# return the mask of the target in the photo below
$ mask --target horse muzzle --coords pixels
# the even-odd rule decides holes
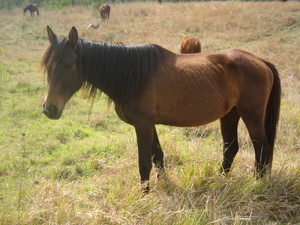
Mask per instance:
[[[61,116],[62,112],[62,109],[60,112],[55,105],[51,104],[47,105],[48,104],[43,103],[42,107],[43,109],[43,113],[49,118],[54,120],[58,120]]]

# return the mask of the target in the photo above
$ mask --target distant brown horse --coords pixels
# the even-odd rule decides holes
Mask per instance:
[[[32,5],[28,5],[25,9],[24,7],[24,13],[26,13],[28,9],[30,11],[31,17],[34,17],[34,12],[36,12],[39,17],[39,13],[38,6],[35,4],[30,4]]]
[[[140,176],[145,191],[149,191],[149,177],[153,162],[160,172],[164,171],[163,153],[155,126],[157,124],[186,127],[203,125],[219,119],[221,123],[221,131],[224,144],[222,170],[227,175],[239,148],[238,143],[237,129],[240,118],[244,121],[252,140],[255,152],[255,170],[258,178],[263,176],[271,169],[276,129],[279,117],[280,106],[281,86],[278,73],[273,64],[242,50],[234,49],[196,54],[175,54],[160,46],[152,44],[130,45],[118,45],[79,39],[76,28],[72,28],[68,36],[57,37],[49,27],[46,27],[50,44],[43,57],[42,64],[47,72],[48,89],[42,106],[44,114],[51,119],[59,119],[66,104],[73,94],[84,86],[93,97],[96,90],[102,91],[114,102],[116,113],[123,121],[134,126],[137,137]]]
[[[111,7],[107,4],[104,4],[99,7],[99,12],[102,19],[102,21],[109,20]]]
[[[200,53],[201,51],[201,43],[199,39],[191,37],[185,36],[182,41],[181,44],[181,52],[182,54],[195,53]]]
[[[160,5],[162,2],[162,0],[157,0],[157,1]]]

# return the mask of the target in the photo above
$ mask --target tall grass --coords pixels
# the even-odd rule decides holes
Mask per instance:
[[[277,224],[297,224],[300,220],[300,100],[300,2],[217,2],[165,3],[161,5],[154,3],[141,3],[112,4],[111,18],[109,22],[102,23],[96,10],[89,7],[76,7],[52,10],[41,8],[39,17],[32,18],[23,15],[21,8],[0,11],[0,56],[1,88],[0,133],[0,224]],[[41,112],[41,104],[47,85],[39,65],[42,56],[48,45],[45,25],[49,25],[58,35],[67,34],[73,25],[77,27],[81,38],[131,44],[148,42],[158,44],[178,53],[182,36],[189,35],[200,38],[203,51],[211,51],[234,47],[244,49],[276,64],[281,77],[283,93],[280,121],[275,149],[272,178],[256,181],[253,176],[254,152],[243,122],[239,127],[240,150],[234,163],[232,171],[228,177],[221,177],[218,171],[222,157],[222,141],[218,122],[197,128],[182,128],[158,126],[159,137],[166,156],[166,176],[157,181],[154,170],[151,174],[151,194],[143,195],[140,190],[137,162],[137,145],[133,128],[119,120],[112,107],[108,109],[105,96],[97,96],[93,104],[78,93],[68,103],[61,119],[57,121],[48,120]],[[86,30],[89,23],[100,24],[100,29]]]

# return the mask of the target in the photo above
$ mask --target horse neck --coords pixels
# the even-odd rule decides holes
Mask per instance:
[[[80,53],[78,53],[80,60],[82,75],[84,81],[94,88],[100,89],[103,92],[111,99],[115,102],[121,104],[131,99],[142,89],[150,74],[154,71],[157,58],[162,57],[163,53],[162,48],[158,48],[153,45],[125,46],[81,40],[79,44]]]
[[[105,56],[101,50],[102,46],[101,48],[102,43],[92,42],[82,40],[80,46],[80,51],[79,55],[81,71],[82,75],[84,81],[106,93],[107,95],[111,95],[109,92],[109,88],[106,88],[111,85],[108,78],[108,73],[107,71],[113,61],[111,60],[109,55]]]

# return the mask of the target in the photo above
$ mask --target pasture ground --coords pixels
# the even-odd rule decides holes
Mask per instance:
[[[300,42],[300,2],[193,2],[189,3],[137,3],[113,4],[109,23],[102,23],[97,12],[91,8],[85,7],[66,8],[58,10],[40,9],[40,17],[30,18],[28,14],[24,16],[21,8],[0,12],[0,224],[187,224],[299,224],[300,218]],[[161,143],[166,155],[166,176],[158,181],[153,170],[151,180],[152,193],[143,196],[140,191],[136,142],[133,128],[118,119],[112,108],[107,108],[105,95],[97,96],[93,104],[78,93],[69,101],[61,119],[57,121],[48,120],[41,112],[41,104],[46,88],[46,79],[39,66],[41,58],[48,45],[45,26],[49,24],[57,35],[67,34],[72,26],[76,26],[81,38],[128,44],[151,42],[178,53],[181,40],[186,34],[197,37],[202,41],[202,51],[220,50],[234,47],[244,49],[272,62],[277,66],[281,77],[283,91],[281,113],[271,178],[257,181],[253,178],[254,152],[244,125],[240,122],[239,133],[240,150],[234,163],[232,173],[226,178],[219,175],[218,171],[222,157],[222,142],[218,122],[197,128],[182,128],[158,126]],[[86,30],[89,23],[101,24],[98,30]]]

